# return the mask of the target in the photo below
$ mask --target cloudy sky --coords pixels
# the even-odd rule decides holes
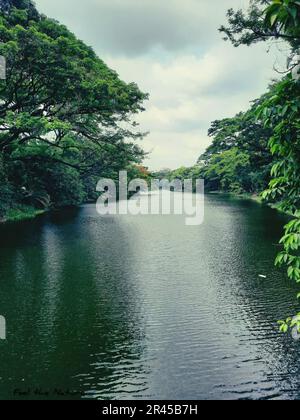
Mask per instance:
[[[267,44],[253,47],[241,47],[237,49],[224,42],[217,29],[225,20],[226,10],[231,7],[240,8],[247,6],[248,0],[62,0],[35,0],[40,11],[64,23],[83,40],[94,48],[101,58],[109,64],[126,81],[136,81],[143,91],[150,93],[150,100],[147,104],[147,110],[139,119],[143,131],[152,132],[143,142],[144,148],[151,153],[145,164],[152,169],[169,168],[193,165],[199,156],[209,144],[210,140],[207,136],[207,131],[212,120],[233,116],[241,110],[247,109],[249,102],[264,92],[271,78],[275,76],[274,65],[281,68],[282,54],[278,48],[272,48],[267,55]]]

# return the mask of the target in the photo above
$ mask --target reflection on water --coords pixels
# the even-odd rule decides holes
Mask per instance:
[[[113,216],[99,217],[92,206],[45,216],[28,223],[0,227],[0,312],[7,320],[7,341],[0,341],[0,398],[43,398],[48,391],[48,398],[64,398],[63,392],[71,391],[73,398],[105,398],[116,399],[135,398],[158,399],[299,398],[299,344],[277,333],[276,319],[297,309],[293,306],[296,290],[272,264],[285,218],[272,210],[248,201],[232,200],[222,196],[211,196],[206,199],[205,223],[200,226],[186,227],[182,216]],[[260,273],[268,276],[264,281],[258,277]]]

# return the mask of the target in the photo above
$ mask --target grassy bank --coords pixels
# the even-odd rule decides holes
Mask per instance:
[[[270,203],[266,201],[264,201],[260,194],[246,193],[241,193],[241,194],[229,192],[215,191],[213,192],[209,192],[209,194],[219,194],[226,195],[234,199],[245,199],[255,201],[256,203],[264,205],[276,210],[279,212],[283,213],[290,216],[294,216],[292,214],[284,211],[280,208],[280,203]]]
[[[246,194],[242,194],[235,197],[238,197],[248,199],[250,199],[260,204],[262,204],[270,207],[282,213],[292,216],[292,214],[288,212],[282,210],[279,202],[277,203],[272,203],[262,200],[264,199],[260,196],[262,195],[254,194],[250,194],[244,193]]]
[[[30,220],[46,212],[46,210],[40,210],[30,206],[20,205],[19,204],[16,208],[8,210],[8,211],[5,216],[1,219],[0,220],[1,223],[14,222],[18,222],[26,220]]]
[[[263,204],[263,200],[261,196],[259,194],[247,193],[238,193],[230,192],[216,191],[212,191],[207,194],[225,195],[232,198],[241,199],[250,199],[259,203]]]

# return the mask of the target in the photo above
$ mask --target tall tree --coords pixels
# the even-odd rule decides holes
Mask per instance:
[[[272,130],[263,126],[262,121],[258,121],[255,114],[258,108],[266,99],[266,97],[272,97],[273,85],[267,94],[255,101],[249,110],[244,113],[240,113],[234,117],[212,122],[208,134],[212,139],[212,143],[200,157],[198,163],[204,164],[203,171],[203,175],[206,180],[206,185],[208,189],[218,189],[235,192],[259,193],[265,189],[270,179],[270,172],[273,158],[268,148],[268,142],[272,134]],[[230,170],[232,182],[228,183],[228,177],[222,167],[225,162],[230,166]],[[241,177],[241,165],[236,165],[237,161],[244,164]],[[223,179],[226,175],[227,180]]]
[[[47,165],[57,169],[59,164],[81,173],[85,171],[94,172],[109,163],[108,154],[117,162],[119,155],[126,164],[141,160],[144,151],[135,143],[145,135],[140,132],[134,119],[135,115],[144,110],[143,103],[148,96],[140,91],[135,83],[127,84],[97,56],[93,50],[82,42],[63,25],[38,13],[32,2],[28,0],[1,0],[0,5],[0,55],[5,56],[7,63],[6,81],[0,81],[0,153],[7,168],[12,168],[14,163],[25,170],[29,168],[32,181],[34,167]]]
[[[285,234],[281,241],[284,249],[277,257],[276,264],[288,266],[288,277],[300,284],[300,259],[299,255],[300,245],[300,81],[300,77],[294,77],[290,73],[282,82],[277,85],[272,98],[267,98],[258,110],[258,119],[274,131],[269,143],[272,154],[278,159],[272,170],[272,179],[268,190],[264,193],[264,197],[272,197],[280,200],[282,209],[291,213],[294,218],[285,228]],[[291,54],[300,50],[300,2],[293,0],[285,0],[259,1],[251,1],[248,15],[240,11],[236,12],[229,10],[229,27],[220,28],[236,46],[243,44],[250,45],[255,42],[272,39],[283,39],[291,46]],[[300,329],[300,315],[294,318],[289,318],[285,321],[281,321],[281,330],[286,332],[290,326]]]
[[[142,102],[148,97],[141,92],[135,84],[126,84],[96,56],[93,50],[80,41],[63,26],[54,21],[43,16],[31,20],[28,10],[12,8],[8,14],[3,14],[0,23],[0,53],[7,58],[7,76],[6,83],[1,83],[0,92],[1,103],[0,108],[0,125],[1,129],[0,144],[0,151],[31,145],[48,145],[54,150],[62,148],[62,141],[72,134],[78,145],[87,140],[99,145],[113,144],[117,147],[126,138],[138,138],[142,135],[129,129],[134,127],[131,116],[143,110]],[[127,129],[120,125],[127,122]]]

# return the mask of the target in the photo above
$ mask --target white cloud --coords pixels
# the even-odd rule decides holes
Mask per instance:
[[[160,47],[169,51],[178,51],[191,46],[197,47],[201,44],[202,48],[211,44],[218,39],[217,29],[224,20],[226,9],[232,7],[240,7],[246,1],[238,0],[218,0],[218,4],[210,0],[87,0],[83,1],[75,0],[37,0],[37,5],[46,13],[54,17],[61,18],[80,36],[92,44],[98,46],[100,51],[104,53],[108,51],[127,56],[145,55],[155,48]]]
[[[220,45],[210,49],[204,56],[188,55],[176,55],[163,63],[154,59],[136,58],[120,58],[106,57],[106,61],[114,68],[119,69],[121,77],[127,81],[136,80],[143,90],[150,92],[150,100],[146,107],[147,111],[139,118],[142,128],[151,132],[144,145],[151,154],[148,164],[155,169],[162,166],[174,168],[183,165],[192,165],[209,144],[210,140],[206,134],[211,122],[216,119],[233,116],[237,113],[248,108],[250,101],[260,96],[265,91],[273,73],[274,56],[268,56],[263,46],[235,49],[228,44]]]
[[[150,101],[146,105],[147,111],[140,116],[141,130],[152,132],[144,141],[144,149],[152,152],[150,159],[146,162],[151,168],[170,167],[175,168],[182,165],[192,165],[211,141],[206,134],[212,120],[233,116],[241,110],[247,109],[249,102],[264,93],[271,78],[275,76],[273,67],[277,53],[273,50],[266,55],[266,45],[259,45],[251,48],[243,47],[236,49],[224,42],[217,29],[225,20],[226,10],[230,7],[238,8],[248,4],[248,0],[218,0],[217,4],[209,0],[87,0],[83,1],[73,0],[36,0],[41,10],[65,23],[83,40],[92,45],[99,55],[127,81],[136,81],[143,91],[150,93]]]

